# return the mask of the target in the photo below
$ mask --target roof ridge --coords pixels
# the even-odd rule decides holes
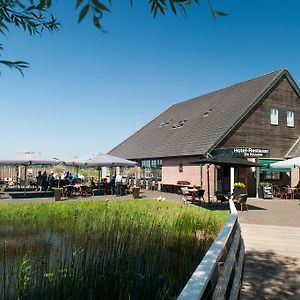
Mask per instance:
[[[288,70],[287,68],[284,68],[269,72],[265,74],[248,79],[247,80],[235,83],[219,89],[194,97],[193,98],[178,102],[173,105],[177,105],[185,103],[189,101],[197,100],[202,97],[212,94],[220,92],[220,91],[228,89],[232,87],[246,83],[250,81],[258,79],[272,74],[273,73],[278,73],[278,75],[272,80],[274,80],[284,73],[284,72],[288,72]]]

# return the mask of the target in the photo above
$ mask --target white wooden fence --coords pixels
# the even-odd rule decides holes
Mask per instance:
[[[231,214],[218,236],[211,246],[203,259],[194,272],[179,296],[177,300],[222,299],[238,299],[241,286],[244,261],[244,254],[245,250],[237,215],[237,211],[232,200],[229,200]]]

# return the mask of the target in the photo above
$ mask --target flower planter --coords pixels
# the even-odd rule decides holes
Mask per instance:
[[[140,188],[138,187],[134,187],[132,190],[133,199],[134,198],[140,198],[139,192],[140,194]]]
[[[63,188],[55,188],[54,191],[54,195],[55,201],[61,201],[62,189]]]

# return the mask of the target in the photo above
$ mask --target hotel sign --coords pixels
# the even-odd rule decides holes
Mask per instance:
[[[235,147],[233,148],[219,148],[215,149],[210,153],[214,156],[222,156],[241,157],[269,157],[269,149],[258,148],[252,147]]]

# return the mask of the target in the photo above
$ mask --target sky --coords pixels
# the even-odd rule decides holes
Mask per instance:
[[[0,86],[1,138],[0,156],[28,150],[39,152],[62,159],[99,152],[105,153],[123,141],[173,104],[258,76],[286,67],[300,86],[300,22],[299,17],[300,1],[296,0],[212,0],[215,9],[228,13],[227,17],[212,18],[206,1],[200,1],[200,5],[192,7],[185,16],[179,13],[176,17],[171,12],[153,19],[147,1],[135,0],[133,6],[127,0],[113,0],[111,12],[103,16],[102,23],[106,32],[101,32],[92,25],[91,15],[87,16],[81,24],[77,24],[79,12],[75,10],[75,0],[64,1],[56,0],[51,11],[62,23],[58,32],[45,32],[40,36],[30,36],[22,31],[12,28],[6,36],[1,36],[0,41],[4,46],[3,59],[28,61],[30,65],[23,78],[18,72],[1,66]]]

